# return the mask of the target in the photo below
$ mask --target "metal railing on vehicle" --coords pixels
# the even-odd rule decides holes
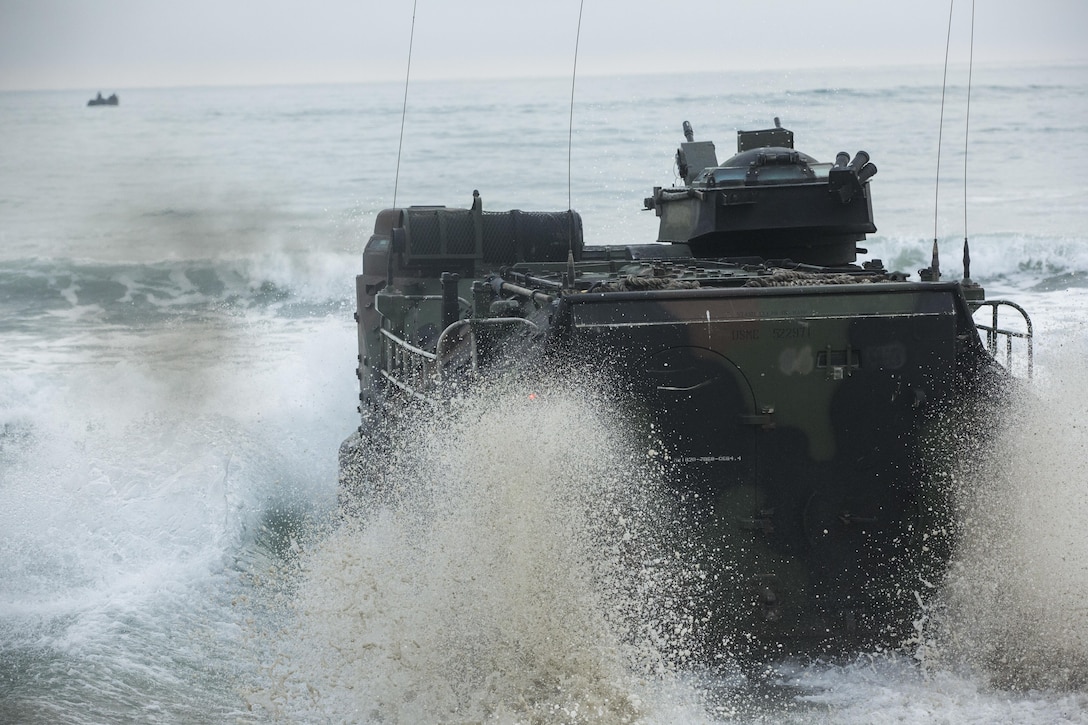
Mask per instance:
[[[388,329],[382,328],[380,332],[386,342],[383,352],[384,365],[379,371],[383,378],[400,390],[421,401],[433,400],[428,395],[442,379],[443,367],[450,353],[449,344],[452,337],[464,327],[468,327],[470,344],[470,368],[475,373],[478,364],[476,328],[495,325],[524,325],[534,332],[539,330],[538,326],[530,320],[517,317],[498,317],[459,320],[448,326],[439,336],[434,353],[411,344]]]
[[[984,307],[990,308],[990,318],[988,323],[981,323],[976,319],[976,328],[983,334],[986,346],[992,356],[998,359],[999,340],[1004,340],[1004,367],[1012,373],[1014,356],[1014,340],[1021,339],[1026,342],[1026,376],[1030,379],[1033,375],[1034,352],[1033,347],[1033,327],[1031,319],[1025,309],[1016,303],[1005,300],[986,300],[973,303],[975,313]],[[1023,322],[1022,329],[1014,329],[1000,326],[999,311],[1003,308],[1009,308],[1019,314]]]

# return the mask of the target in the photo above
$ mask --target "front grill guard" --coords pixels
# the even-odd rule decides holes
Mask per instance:
[[[1034,352],[1033,347],[1033,326],[1027,311],[1016,303],[1004,300],[987,300],[973,303],[976,327],[982,334],[987,348],[993,358],[998,359],[1000,341],[1004,340],[1004,367],[1011,372],[1014,358],[1014,339],[1024,339],[1026,349],[1026,376],[1030,379],[1033,375]],[[1001,326],[999,322],[999,312],[1003,308],[1009,308],[1019,314],[1023,322],[1023,329],[1013,329]],[[980,323],[978,313],[983,307],[990,308],[989,323]],[[1006,314],[1006,319],[1010,316]]]
[[[466,320],[459,320],[448,326],[440,335],[433,353],[413,345],[389,330],[382,328],[380,332],[383,338],[383,365],[379,372],[382,377],[397,389],[420,401],[431,401],[434,389],[442,379],[443,367],[450,354],[451,340],[467,326],[470,344],[470,362],[473,373],[477,370],[478,362],[476,330],[479,326],[522,324],[537,332],[539,327],[530,320],[516,317],[497,317]]]

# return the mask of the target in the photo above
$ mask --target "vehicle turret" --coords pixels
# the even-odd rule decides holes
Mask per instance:
[[[685,141],[676,153],[677,167],[685,185],[668,188],[657,187],[644,204],[661,218],[657,241],[687,244],[696,258],[757,257],[824,266],[840,266],[854,263],[860,250],[855,245],[875,230],[868,182],[877,170],[863,150],[853,156],[840,151],[834,163],[822,163],[794,148],[793,132],[782,127],[776,117],[774,128],[754,131],[738,131],[737,154],[719,164],[712,141],[695,141],[691,123],[684,122]]]

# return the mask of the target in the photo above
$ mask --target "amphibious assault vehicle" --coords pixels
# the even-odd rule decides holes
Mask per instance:
[[[485,211],[477,191],[469,208],[419,207],[388,209],[378,215],[357,280],[361,428],[341,448],[341,491],[346,499],[370,492],[387,420],[414,400],[441,399],[444,381],[482,376],[512,354],[560,365],[606,361],[609,378],[621,381],[633,409],[665,451],[677,505],[676,528],[701,544],[690,549],[706,576],[694,592],[704,651],[799,652],[898,644],[911,636],[917,612],[943,576],[955,535],[951,472],[961,455],[971,455],[1008,385],[1014,338],[1030,364],[1031,327],[1025,311],[1010,302],[988,300],[969,278],[969,257],[964,249],[964,280],[943,280],[935,242],[932,263],[915,281],[874,259],[858,264],[858,243],[875,230],[869,184],[877,169],[864,151],[824,164],[794,148],[793,134],[775,121],[774,128],[738,133],[737,154],[719,163],[713,142],[696,140],[688,122],[675,160],[683,184],[654,190],[644,203],[661,219],[657,242],[598,246],[584,244],[580,216],[573,212]],[[999,327],[998,310],[1011,310],[1019,320],[1013,328]]]

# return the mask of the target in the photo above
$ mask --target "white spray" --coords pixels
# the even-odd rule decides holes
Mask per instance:
[[[1017,688],[1078,688],[1088,683],[1088,452],[1088,383],[1083,374],[1083,349],[1061,353],[1047,379],[1019,391],[1006,413],[988,464],[964,480],[965,495],[962,508],[964,535],[946,586],[947,611],[939,618],[936,660],[951,658],[984,668],[996,685]]]
[[[392,502],[358,521],[347,521],[304,558],[292,622],[281,636],[280,656],[270,673],[276,684],[253,699],[280,714],[321,713],[362,721],[427,722],[449,721],[628,722],[644,716],[647,682],[668,674],[684,659],[690,628],[675,593],[673,567],[657,533],[670,519],[668,501],[659,492],[660,473],[652,452],[625,437],[622,415],[604,395],[593,395],[594,381],[527,382],[510,379],[456,400],[450,410],[432,411],[403,424],[383,483],[392,493]]]

